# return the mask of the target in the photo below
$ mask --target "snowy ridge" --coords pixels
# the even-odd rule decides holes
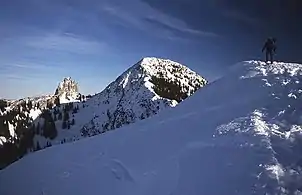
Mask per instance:
[[[169,109],[150,118],[101,135],[81,140],[77,142],[53,147],[29,155],[6,168],[0,172],[0,194],[29,194],[33,195],[44,194],[69,194],[80,195],[96,193],[118,195],[149,195],[153,194],[164,195],[177,195],[188,194],[192,195],[209,194],[213,195],[254,194],[301,194],[302,190],[301,165],[302,131],[301,108],[301,93],[302,65],[286,63],[275,63],[270,65],[257,61],[248,61],[236,65],[224,77],[209,84],[173,109]],[[23,179],[30,171],[32,179]],[[14,188],[9,187],[13,182]]]

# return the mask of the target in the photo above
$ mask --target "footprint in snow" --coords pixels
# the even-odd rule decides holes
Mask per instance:
[[[127,167],[122,164],[123,163],[118,160],[114,159],[112,159],[110,165],[108,165],[116,179],[121,180],[127,181],[134,182],[134,178],[132,176],[130,172],[127,168]]]

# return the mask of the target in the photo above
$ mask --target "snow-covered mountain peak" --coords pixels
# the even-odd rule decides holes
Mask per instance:
[[[132,83],[143,84],[145,88],[149,91],[158,96],[179,102],[191,95],[198,89],[203,86],[207,84],[206,80],[195,72],[191,70],[187,67],[177,62],[167,59],[163,59],[152,57],[146,57],[141,60],[122,74],[116,81],[116,82],[120,84],[125,88],[128,84],[128,82]]]
[[[94,135],[98,133],[100,126],[102,132],[120,127],[149,117],[158,113],[162,110],[173,107],[191,95],[197,90],[207,84],[207,81],[199,75],[188,68],[176,62],[169,60],[154,58],[144,58],[127,70],[122,74],[99,94],[89,100],[88,103],[93,102],[94,105],[98,105],[94,112],[98,116],[83,127],[82,131],[84,135]],[[101,105],[101,109],[97,107]]]
[[[177,62],[168,59],[164,59],[152,57],[148,57],[144,58],[136,64],[146,70],[143,72],[151,76],[158,76],[172,78],[172,79],[176,77],[184,77],[192,75],[201,80],[204,80],[198,74],[191,70],[187,67]]]

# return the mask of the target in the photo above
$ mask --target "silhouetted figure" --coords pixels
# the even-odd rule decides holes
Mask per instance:
[[[274,38],[268,38],[264,45],[262,49],[262,51],[263,53],[265,49],[266,53],[266,62],[270,61],[272,64],[273,60],[273,57],[276,52],[276,39]]]

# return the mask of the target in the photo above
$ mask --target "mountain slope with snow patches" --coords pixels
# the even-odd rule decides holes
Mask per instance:
[[[0,159],[0,169],[15,160],[22,156],[26,153],[39,150],[54,145],[78,140],[87,137],[93,136],[111,130],[145,119],[158,113],[168,108],[173,108],[200,88],[207,84],[207,81],[199,75],[183,65],[170,60],[148,57],[150,58],[144,58],[127,70],[100,93],[88,98],[79,93],[77,83],[69,77],[60,82],[54,94],[39,101],[40,106],[34,106],[38,102],[21,100],[19,102],[22,106],[13,113],[11,113],[12,117],[4,117],[4,121],[0,119],[0,125],[3,124],[5,131],[0,131],[0,155],[5,156],[8,154],[14,153],[15,158]],[[14,121],[14,129],[19,132],[16,140],[9,141],[7,120]],[[22,121],[13,119],[13,116],[20,115],[24,115]],[[0,110],[3,107],[0,101]],[[30,129],[26,128],[32,123]],[[21,123],[26,122],[26,127]],[[33,115],[33,121],[29,118]],[[1,148],[3,143],[7,144]],[[27,136],[22,136],[27,132]],[[26,138],[21,141],[21,137]],[[21,146],[17,142],[22,142]],[[43,102],[43,108],[40,108]],[[20,155],[20,148],[22,151]]]
[[[56,90],[54,95],[48,95],[32,97],[29,97],[17,100],[0,100],[0,146],[4,144],[7,140],[11,140],[11,142],[15,142],[14,138],[15,139],[20,139],[22,133],[23,133],[21,129],[26,129],[30,124],[28,122],[38,120],[43,110],[48,109],[59,103],[64,104],[72,102],[79,102],[80,97],[81,95],[78,91],[78,87],[76,82],[69,77],[62,80],[59,84]],[[23,124],[26,123],[26,125]]]
[[[153,58],[144,58],[132,66],[106,87],[103,91],[87,100],[88,101],[74,103],[74,107],[79,107],[78,113],[69,113],[70,119],[74,119],[75,123],[68,129],[62,129],[62,120],[57,120],[56,124],[58,131],[58,135],[53,141],[40,136],[36,136],[35,142],[39,142],[40,146],[44,147],[48,141],[53,145],[73,141],[92,136],[130,124],[150,117],[168,108],[172,108],[191,95],[200,88],[208,83],[205,79],[185,66],[173,61],[165,59]],[[63,113],[64,105],[56,110],[58,110]]]
[[[301,162],[302,157],[301,152],[302,144],[301,127],[302,123],[301,100],[302,86],[300,82],[302,77],[302,64],[276,63],[269,65],[255,60],[234,65],[225,76],[209,84],[173,109],[168,109],[150,118],[107,133],[71,143],[51,147],[27,156],[6,168],[0,172],[0,194],[29,194],[33,195],[44,194],[70,194],[79,195],[86,194],[139,195],[143,194],[174,195],[188,194],[192,195],[209,194],[213,195],[228,194],[298,194],[302,192]]]
[[[46,116],[45,112],[54,107],[54,105],[70,103],[71,102],[79,102],[86,99],[78,92],[77,83],[69,77],[60,82],[55,94],[49,95],[28,97],[16,100],[10,100],[0,99],[0,169],[1,169],[16,160],[24,156],[26,153],[38,150],[42,147],[50,146],[50,142],[46,142],[40,147],[38,141],[37,142],[38,137],[49,137],[53,138],[57,135],[55,125],[51,126],[52,129],[48,128],[50,126],[44,125],[46,123],[42,116]],[[53,122],[49,120],[46,122]]]
[[[85,124],[81,130],[82,136],[89,136],[121,127],[121,126],[139,121],[154,115],[167,108],[175,107],[177,104],[193,94],[197,90],[207,84],[207,81],[199,75],[188,68],[176,62],[170,60],[155,58],[145,58],[127,70],[99,94],[87,101],[87,105],[91,107],[84,112],[89,113],[94,113],[94,117],[89,123]]]

